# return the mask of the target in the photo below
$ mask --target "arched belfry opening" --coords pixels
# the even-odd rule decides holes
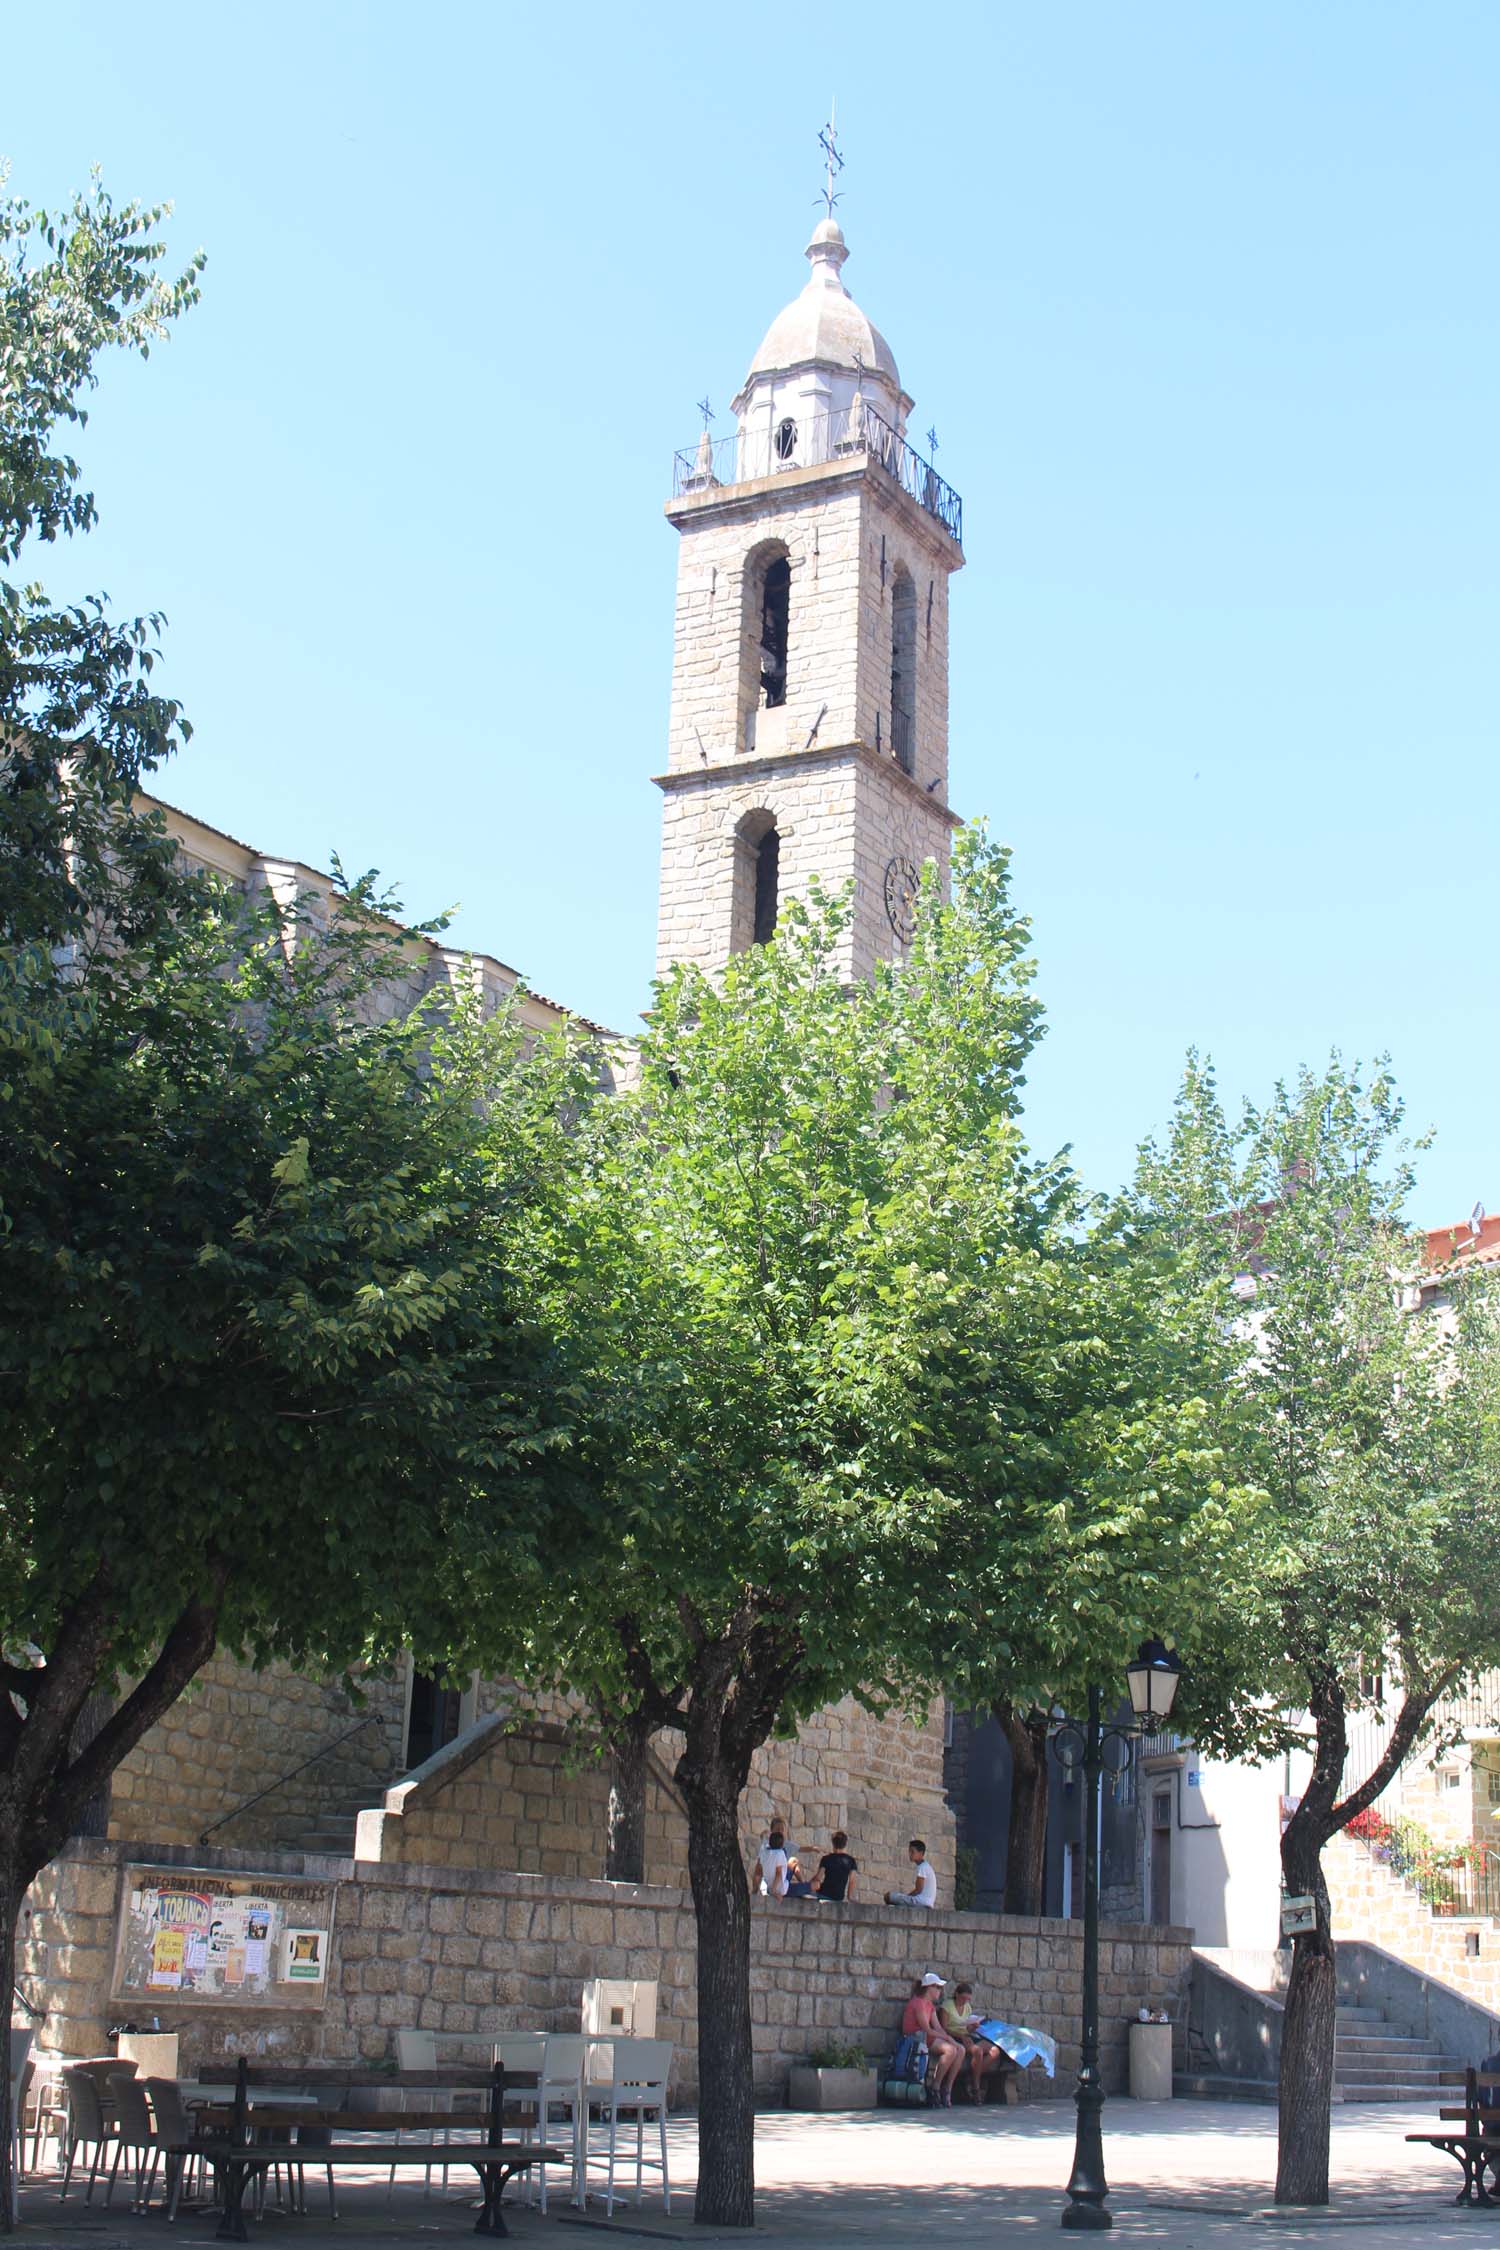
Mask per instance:
[[[731,950],[744,951],[752,945],[769,943],[775,932],[779,913],[779,866],[781,838],[774,813],[764,807],[744,815],[735,828],[732,877]]]
[[[753,551],[745,564],[741,685],[741,737],[747,748],[754,748],[754,717],[759,711],[783,708],[787,700],[790,630],[791,564],[786,546],[772,541]]]
[[[914,582],[904,566],[897,564],[892,581],[891,704],[892,752],[904,772],[914,775],[916,764],[916,692],[917,600]]]

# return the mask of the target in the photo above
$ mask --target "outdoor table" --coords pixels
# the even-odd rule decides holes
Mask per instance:
[[[501,2201],[508,2179],[538,2163],[572,2163],[569,2152],[535,2143],[504,2140],[504,2107],[508,2076],[498,2064],[488,2074],[459,2070],[435,2079],[430,2072],[401,2072],[363,2078],[347,2070],[291,2073],[278,2068],[258,2073],[263,2100],[253,2101],[247,2065],[242,2058],[226,2130],[217,2120],[193,2145],[224,2178],[224,2207],[216,2238],[247,2242],[242,2202],[250,2181],[276,2166],[303,2161],[330,2168],[343,2164],[398,2166],[462,2163],[472,2165],[479,2177],[484,2202],[474,2232],[507,2236]],[[320,2131],[340,2128],[379,2132],[381,2112],[349,2110],[342,2102],[348,2090],[404,2085],[441,2093],[485,2086],[489,2095],[487,2113],[473,2120],[484,2132],[483,2140],[407,2143],[367,2140],[355,2143],[321,2139],[311,2146],[287,2141],[256,2142],[255,2133],[316,2125]],[[451,2110],[389,2113],[389,2130],[450,2127],[462,2121]],[[322,2088],[307,2085],[314,2076],[323,2078]]]

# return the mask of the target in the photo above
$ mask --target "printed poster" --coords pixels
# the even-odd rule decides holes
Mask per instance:
[[[319,2007],[325,2001],[336,1886],[331,1883],[135,1867],[126,1869],[122,1885],[113,1996],[171,1994],[179,2001],[267,2007]]]

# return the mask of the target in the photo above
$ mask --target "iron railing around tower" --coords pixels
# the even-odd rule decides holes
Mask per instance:
[[[962,545],[962,498],[873,407],[861,401],[849,407],[813,417],[784,416],[768,427],[714,439],[706,429],[698,444],[674,455],[673,497],[728,487],[795,469],[861,457],[875,461]]]

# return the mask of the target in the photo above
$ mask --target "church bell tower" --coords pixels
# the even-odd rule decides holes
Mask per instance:
[[[700,445],[678,456],[668,516],[680,535],[668,770],[656,778],[665,796],[657,966],[690,959],[708,968],[773,934],[781,905],[817,877],[831,890],[854,883],[846,975],[859,976],[900,951],[911,930],[911,896],[923,861],[945,870],[956,816],[948,807],[948,581],[963,562],[961,500],[906,440],[909,399],[888,345],[850,297],[841,273],[849,253],[831,204],[806,250],[812,271],[804,289],[774,320],[733,403],[734,433],[715,441],[706,422]]]

